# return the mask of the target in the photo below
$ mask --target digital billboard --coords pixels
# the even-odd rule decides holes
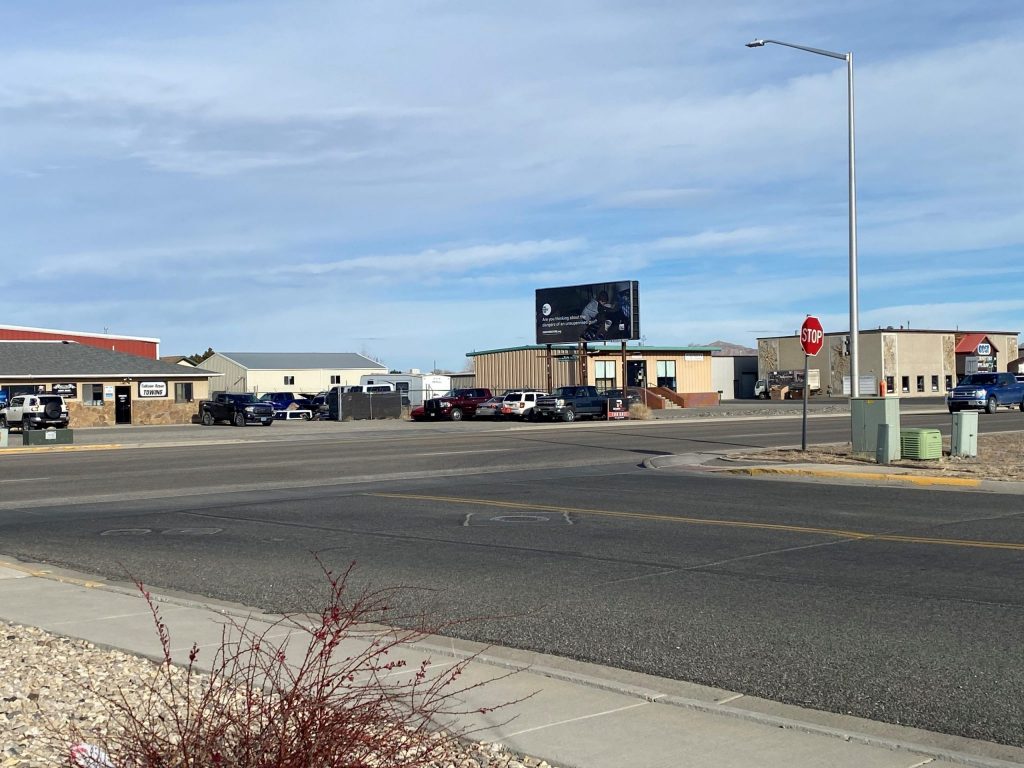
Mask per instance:
[[[573,343],[588,341],[635,340],[640,338],[638,288],[638,281],[617,281],[536,290],[536,338],[538,344]]]

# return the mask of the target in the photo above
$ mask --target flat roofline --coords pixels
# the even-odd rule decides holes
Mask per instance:
[[[73,336],[91,337],[100,338],[150,342],[159,344],[159,338],[140,337],[100,333],[96,333],[85,331],[77,331],[29,327],[2,324],[0,330],[28,331],[33,332],[57,334],[67,334]],[[12,340],[5,341],[34,341],[32,340]]]
[[[654,352],[710,352],[721,351],[721,347],[709,346],[627,346],[627,352]],[[488,354],[492,354],[515,351],[546,351],[548,345],[525,345],[523,346],[475,351],[466,353],[467,358]],[[591,344],[587,343],[587,351],[610,352],[621,352],[621,345],[607,344]],[[574,344],[551,344],[552,352],[576,351],[579,347]]]
[[[972,330],[950,329],[945,330],[935,329],[897,328],[888,327],[884,328],[859,329],[859,335],[889,333],[949,334],[970,335],[974,334],[987,335],[1020,335],[1020,331],[1010,330]],[[800,333],[796,333],[776,336],[756,337],[760,339],[779,339],[798,338]],[[825,336],[847,335],[849,330],[826,331]]]
[[[191,373],[187,371],[181,374],[173,373],[166,374],[162,373],[104,373],[93,374],[71,373],[8,374],[0,372],[0,380],[4,381],[50,379],[60,379],[66,381],[82,381],[92,379],[102,379],[110,381],[119,380],[130,378],[134,381],[146,381],[181,378],[190,379],[212,378],[223,376],[223,373],[207,372],[195,375],[199,369],[194,369]]]

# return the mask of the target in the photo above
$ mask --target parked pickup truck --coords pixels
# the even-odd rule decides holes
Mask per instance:
[[[471,418],[475,413],[478,406],[492,397],[491,389],[481,388],[466,388],[453,390],[440,397],[430,399],[424,402],[422,418],[418,414],[412,416],[416,420],[423,420],[443,418],[458,421],[464,418]]]
[[[270,426],[274,420],[274,409],[271,404],[262,402],[250,393],[214,392],[211,399],[199,402],[199,413],[202,423],[209,427],[220,421],[228,421],[239,427],[243,427],[250,423],[258,423],[264,426]]]
[[[571,422],[580,417],[589,417],[598,418],[607,415],[608,398],[599,394],[594,386],[565,386],[557,389],[552,393],[538,400],[532,414],[534,420],[559,418],[563,421]]]
[[[1014,374],[1005,372],[967,374],[961,379],[957,386],[946,392],[946,403],[950,413],[966,409],[983,409],[990,414],[995,413],[998,407],[1017,407],[1024,412],[1024,383],[1018,381]]]

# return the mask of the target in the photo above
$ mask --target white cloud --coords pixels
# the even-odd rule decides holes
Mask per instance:
[[[857,57],[857,129],[862,315],[884,325],[928,317],[949,326],[951,312],[1012,325],[1024,224],[1021,75],[1023,10],[999,3],[965,16],[960,2],[935,0],[926,14],[879,0],[861,3],[749,0],[706,6],[656,1],[482,5],[382,0],[371,4],[208,4],[140,9],[114,28],[98,9],[65,15],[59,29],[30,7],[0,45],[0,105],[5,117],[0,156],[5,247],[44,278],[58,276],[61,313],[71,323],[111,325],[110,316],[161,319],[133,333],[165,337],[175,346],[205,348],[222,335],[238,348],[255,348],[276,321],[313,327],[324,317],[364,337],[379,336],[333,306],[339,296],[363,318],[389,317],[380,355],[415,355],[434,345],[457,357],[459,345],[510,346],[531,335],[530,304],[534,287],[617,279],[640,279],[647,333],[666,342],[720,338],[762,328],[787,328],[807,310],[846,323],[846,89],[843,63],[780,48],[749,51],[741,45],[755,35],[774,35],[827,48],[853,47]],[[45,316],[37,303],[13,296],[6,309],[14,318]],[[224,281],[259,296],[260,317],[253,317],[253,300],[223,300]],[[467,325],[464,318],[491,306],[507,314],[501,323]],[[196,322],[174,307],[201,312]]]

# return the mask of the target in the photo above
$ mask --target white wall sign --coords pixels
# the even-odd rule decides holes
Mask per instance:
[[[114,385],[104,385],[104,398],[109,400],[114,398]]]
[[[167,396],[168,387],[166,381],[140,381],[138,386],[139,398],[163,398]]]

